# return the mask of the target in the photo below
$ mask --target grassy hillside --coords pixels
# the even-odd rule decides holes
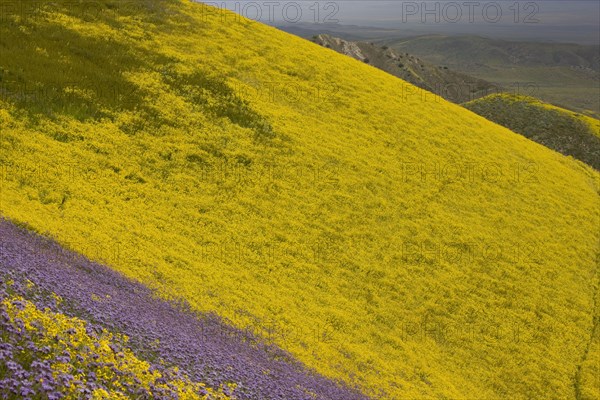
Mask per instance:
[[[480,115],[561,153],[575,158],[588,164],[600,171],[600,121],[586,116],[545,103],[530,97],[507,94],[495,94],[466,103],[465,107]]]
[[[486,81],[450,70],[445,66],[434,65],[407,53],[400,53],[386,46],[382,47],[368,42],[351,42],[324,34],[312,37],[313,42],[369,64],[420,88],[438,95],[450,101],[457,103],[462,103],[497,92],[499,88]]]
[[[187,1],[140,2],[134,11],[105,0],[99,13],[57,3],[25,17],[7,14],[0,25],[1,107],[0,111],[2,179],[0,213],[150,286],[166,298],[184,298],[198,311],[214,311],[278,344],[309,366],[329,377],[355,383],[375,398],[530,398],[590,396],[598,392],[593,376],[595,296],[598,290],[598,173],[447,101],[425,97],[411,85],[363,63],[282,32]]]
[[[600,68],[598,54],[598,46],[561,43],[545,43],[498,40],[474,36],[459,36],[427,35],[410,38],[383,40],[379,42],[397,50],[413,54],[433,63],[445,65],[455,70],[492,82],[505,88],[516,94],[531,96],[598,118],[600,117],[600,102],[598,94],[598,86],[600,82]]]

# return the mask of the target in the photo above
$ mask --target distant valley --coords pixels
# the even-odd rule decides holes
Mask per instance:
[[[466,36],[454,37],[438,35],[431,35],[404,39],[383,40],[378,43],[403,52],[408,52],[433,63],[446,65],[450,68],[497,84],[504,87],[512,93],[537,97],[547,102],[590,115],[597,118],[600,112],[600,98],[599,51],[598,46],[587,46],[574,44],[521,42],[489,39],[475,36]]]

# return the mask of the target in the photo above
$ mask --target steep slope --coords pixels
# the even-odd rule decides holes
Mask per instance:
[[[312,38],[313,42],[364,62],[402,79],[420,88],[436,94],[452,102],[461,103],[479,98],[499,91],[498,87],[486,81],[453,71],[444,66],[437,66],[407,53],[400,53],[386,46],[381,47],[371,43],[358,41],[354,42],[348,41],[325,34],[320,34]]]
[[[186,1],[140,3],[135,10],[119,8],[119,2],[105,0],[100,13],[55,3],[27,18],[7,15],[0,25],[3,94],[0,112],[2,176],[0,213],[22,223],[151,287],[167,299],[185,298],[196,311],[212,311],[271,340],[320,373],[355,384],[375,398],[514,398],[575,397],[577,382],[589,386],[588,374],[579,374],[594,326],[594,295],[598,286],[598,173],[451,103],[423,98],[413,86],[361,62],[265,26]]]
[[[466,103],[465,107],[488,119],[506,127],[554,150],[584,162],[600,171],[600,121],[586,116],[545,103],[530,97],[506,94],[495,94]]]

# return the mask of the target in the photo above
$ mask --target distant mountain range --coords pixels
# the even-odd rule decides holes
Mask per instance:
[[[529,42],[498,40],[475,36],[459,36],[428,35],[410,38],[382,40],[386,45],[414,53],[418,55],[425,55],[430,58],[436,58],[441,62],[462,66],[476,66],[483,61],[488,64],[493,65],[534,66],[559,67],[572,67],[591,72],[598,72],[600,62],[598,46],[558,43]]]
[[[600,48],[596,46],[560,43],[527,42],[498,40],[474,36],[455,36],[430,35],[399,39],[387,39],[376,42],[402,52],[408,52],[435,64],[446,65],[450,68],[494,83],[515,94],[537,97],[547,102],[592,116],[597,118],[600,114]]]

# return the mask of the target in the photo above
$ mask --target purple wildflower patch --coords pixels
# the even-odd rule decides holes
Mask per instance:
[[[364,395],[355,390],[310,371],[288,353],[249,334],[226,324],[216,315],[194,313],[182,304],[173,304],[157,298],[150,289],[125,277],[105,266],[95,263],[62,248],[52,241],[18,227],[0,217],[0,278],[4,282],[9,279],[19,283],[27,293],[25,297],[39,308],[57,309],[54,293],[64,299],[65,304],[60,307],[62,312],[91,322],[87,328],[90,335],[103,328],[126,335],[130,338],[128,345],[142,358],[156,364],[161,360],[180,368],[192,381],[203,382],[212,387],[236,383],[237,387],[234,394],[238,399],[254,399],[311,400],[316,399],[341,400],[368,399]],[[4,367],[10,371],[5,379],[0,375],[0,391],[7,388],[18,388],[23,396],[29,396],[34,389],[14,383],[31,372],[3,361],[11,350],[9,343],[0,342],[0,373]],[[30,365],[34,373],[49,377],[41,383],[49,398],[57,382],[48,375],[48,365],[34,359]],[[71,362],[74,355],[63,354],[64,362]],[[27,289],[26,280],[33,282],[35,290]],[[113,350],[117,353],[122,350],[116,342]],[[46,349],[36,347],[35,352],[42,354]],[[0,323],[7,323],[4,316],[0,314]],[[59,377],[68,381],[71,377]],[[162,397],[158,391],[154,395]]]

